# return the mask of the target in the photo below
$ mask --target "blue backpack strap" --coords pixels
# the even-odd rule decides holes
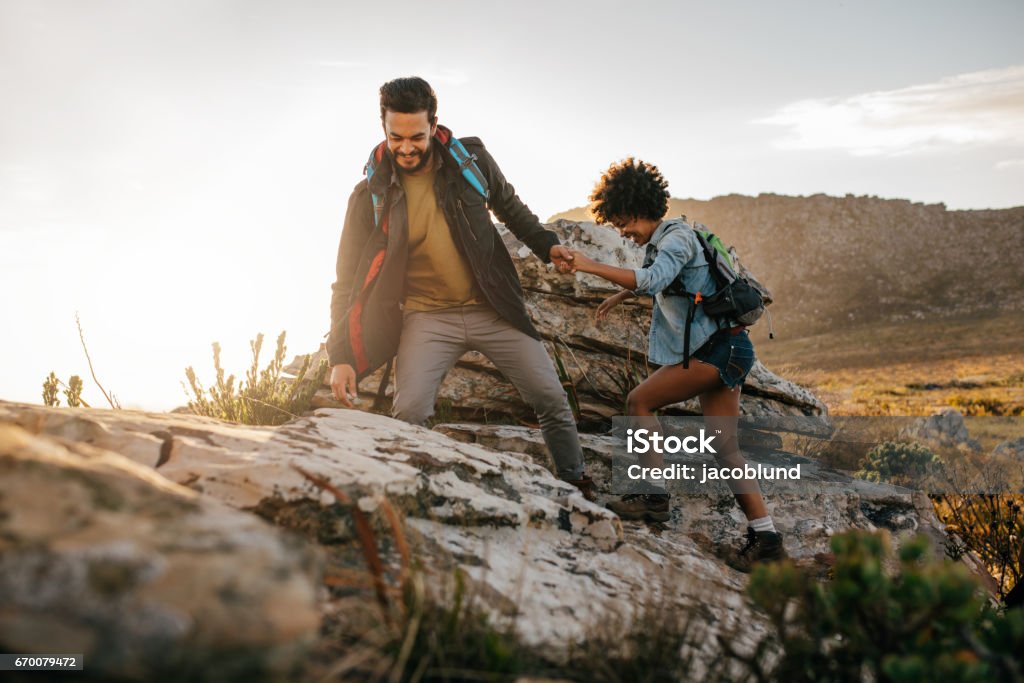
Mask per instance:
[[[486,202],[489,198],[489,189],[487,180],[478,166],[476,155],[469,153],[463,144],[451,132],[448,128],[438,125],[436,131],[436,138],[455,162],[461,174],[470,185]],[[369,184],[386,151],[387,147],[386,141],[380,143],[371,153],[364,170]],[[375,225],[379,227],[381,223],[384,205],[384,196],[371,192],[371,199],[373,204]]]
[[[486,202],[489,198],[489,187],[486,179],[476,162],[477,156],[470,153],[456,136],[447,128],[438,124],[435,136],[442,144],[456,163],[463,177],[470,185]]]
[[[459,169],[463,176],[475,190],[486,202],[489,198],[489,190],[487,182],[476,162],[477,156],[469,153],[461,142],[453,136],[447,148],[458,165]]]

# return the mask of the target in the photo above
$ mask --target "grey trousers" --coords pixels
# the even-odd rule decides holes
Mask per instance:
[[[460,356],[467,351],[474,350],[484,354],[513,384],[523,399],[537,414],[545,442],[555,462],[558,476],[564,479],[579,479],[583,472],[583,459],[573,414],[552,362],[541,342],[512,326],[487,305],[472,305],[432,311],[406,311],[395,365],[396,383],[392,412],[394,417],[413,424],[423,425],[433,413],[437,394],[443,380]]]

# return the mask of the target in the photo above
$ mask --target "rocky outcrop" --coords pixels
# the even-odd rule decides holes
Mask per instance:
[[[646,357],[651,311],[651,299],[634,299],[619,306],[602,323],[595,320],[596,305],[619,288],[590,274],[561,275],[540,261],[508,231],[499,229],[516,265],[525,291],[526,307],[558,367],[564,368],[563,381],[572,386],[584,426],[622,413],[627,392],[655,368]],[[466,353],[447,377],[437,397],[454,416],[478,419],[491,413],[529,423],[536,419],[512,385],[479,353]],[[746,382],[741,403],[741,414],[753,416],[798,416],[827,414],[826,406],[809,391],[778,376],[757,361]],[[587,223],[558,221],[548,227],[557,233],[563,243],[600,261],[628,267],[640,267],[642,252],[610,230]],[[371,405],[383,378],[381,369],[360,383],[362,406]],[[695,399],[666,408],[667,414],[699,414],[699,403]],[[326,389],[318,394],[315,406],[338,407]],[[301,357],[287,367],[286,372],[296,373],[301,365]],[[313,359],[313,368],[327,355],[322,348]],[[390,383],[384,395],[390,398]]]
[[[777,524],[788,532],[785,546],[791,555],[809,562],[826,550],[832,534],[842,529],[882,527],[897,532],[927,535],[938,548],[945,540],[945,530],[935,516],[927,496],[899,487],[871,483],[831,469],[816,460],[778,451],[757,451],[757,455],[745,451],[749,463],[773,467],[801,466],[801,480],[797,482],[762,482],[761,486]],[[674,496],[670,536],[676,533],[702,542],[705,549],[729,544],[746,522],[727,488],[691,485],[689,494]],[[542,438],[537,430],[516,426],[463,424],[438,425],[435,429],[461,441],[480,444],[497,450],[523,452],[542,464],[547,459]],[[622,442],[610,436],[585,434],[580,436],[589,472],[608,494],[613,459],[624,452]],[[700,469],[703,464],[712,462],[708,456],[679,454],[673,461]]]
[[[7,652],[79,653],[91,676],[155,681],[165,674],[222,677],[276,677],[289,672],[313,643],[319,623],[320,560],[314,548],[251,515],[236,511],[167,479],[148,466],[83,442],[40,437],[9,423],[11,416],[5,405],[0,426],[0,648]],[[106,431],[109,440],[117,437],[101,420],[72,419],[82,430]]]
[[[462,569],[489,610],[513,615],[524,640],[555,657],[612,613],[629,615],[656,575],[674,577],[665,600],[700,612],[710,638],[738,630],[737,648],[749,647],[767,628],[742,597],[746,578],[721,563],[719,549],[737,541],[744,523],[730,495],[676,499],[671,521],[656,528],[621,520],[551,475],[538,431],[519,427],[448,425],[432,431],[361,411],[324,409],[278,428],[231,425],[196,416],[82,409],[59,409],[0,402],[0,425],[7,423],[0,461],[6,469],[0,481],[0,563],[19,572],[3,572],[0,615],[34,613],[43,621],[0,619],[0,645],[13,652],[53,641],[30,639],[42,629],[91,641],[74,628],[79,614],[102,614],[114,644],[92,635],[112,651],[146,636],[119,630],[122,624],[150,623],[160,637],[179,627],[179,641],[217,646],[216,627],[228,622],[237,631],[228,643],[257,642],[250,624],[262,634],[269,658],[308,634],[309,549],[266,529],[255,515],[301,534],[323,549],[327,575],[362,567],[349,509],[296,472],[294,464],[333,483],[380,529],[388,529],[384,500],[400,511],[418,564],[432,581]],[[803,460],[823,487],[816,496],[773,496],[768,503],[796,561],[826,569],[830,534],[848,528],[891,529],[897,536],[918,531],[943,540],[943,531],[925,498],[904,489],[857,481]],[[95,583],[77,584],[52,574],[32,574],[31,567],[67,566],[38,560],[38,552],[80,563],[80,578],[93,561],[100,569]],[[590,467],[608,501],[609,437],[583,436]],[[393,573],[401,558],[398,549],[383,542],[383,563]],[[32,601],[74,595],[89,597],[75,604]],[[323,593],[322,614],[338,613],[334,597]],[[104,603],[90,597],[107,590],[118,599]]]

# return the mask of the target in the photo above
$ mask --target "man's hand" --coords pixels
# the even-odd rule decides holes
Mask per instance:
[[[582,271],[583,272],[593,272],[593,268],[598,265],[597,262],[590,258],[580,251],[566,250],[568,251],[572,260],[572,272]]]
[[[555,245],[550,248],[549,255],[550,259],[560,273],[571,273],[576,271],[574,263],[574,255],[568,248],[563,245]]]
[[[334,398],[350,409],[353,407],[351,399],[357,397],[356,373],[351,365],[343,364],[339,364],[332,367],[331,371],[330,384]]]

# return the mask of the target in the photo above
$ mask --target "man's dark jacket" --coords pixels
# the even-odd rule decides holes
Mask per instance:
[[[389,153],[384,155],[371,179],[359,182],[350,197],[337,258],[337,281],[332,285],[331,326],[327,347],[331,365],[350,364],[360,379],[390,360],[397,351],[402,324],[401,303],[404,299],[408,243],[406,203],[402,186]],[[488,182],[489,198],[487,204],[462,176],[448,152],[434,139],[435,164],[440,161],[434,189],[459,251],[466,259],[482,296],[502,318],[531,337],[540,338],[525,309],[521,284],[511,258],[490,218],[488,209],[544,262],[549,262],[549,249],[560,242],[556,234],[543,228],[537,216],[520,200],[479,138],[460,138],[467,150],[477,157],[477,164]],[[370,192],[385,197],[381,226],[375,226]]]

